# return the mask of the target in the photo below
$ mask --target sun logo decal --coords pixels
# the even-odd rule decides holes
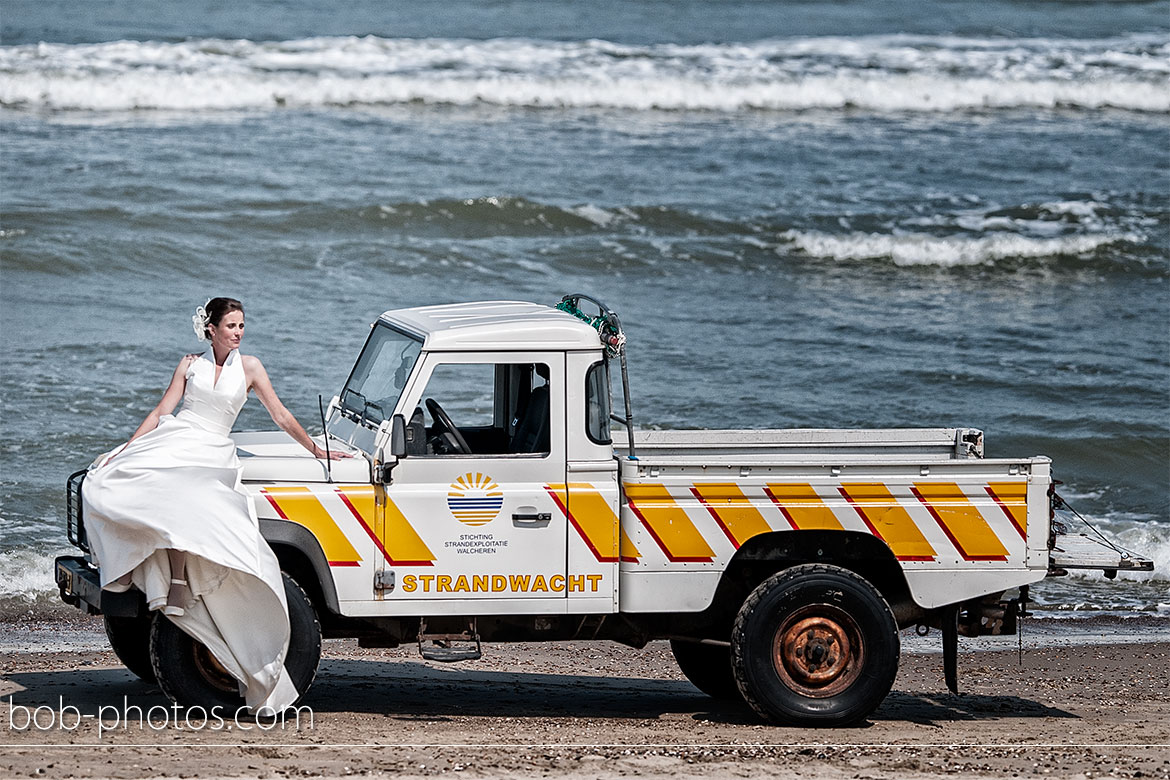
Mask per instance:
[[[492,521],[500,512],[503,502],[503,494],[499,486],[491,477],[478,473],[467,473],[451,483],[447,499],[448,508],[456,519],[469,526],[482,526]]]

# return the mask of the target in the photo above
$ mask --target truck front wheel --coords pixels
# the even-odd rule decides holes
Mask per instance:
[[[205,646],[188,635],[159,612],[154,618],[150,641],[151,663],[161,689],[173,701],[185,707],[201,707],[209,712],[215,707],[231,712],[245,705],[238,683]],[[301,698],[307,692],[315,677],[321,653],[321,628],[311,601],[303,589],[285,573],[283,577],[290,622],[290,635],[285,667]]]
[[[136,676],[147,683],[156,683],[156,678],[151,664],[149,648],[151,629],[151,618],[149,614],[134,616],[111,616],[106,613],[103,617],[105,631],[113,651],[120,661]]]
[[[752,709],[770,723],[806,726],[839,726],[854,723],[868,716],[888,694],[896,677],[900,644],[893,614],[884,598],[867,580],[848,570],[829,565],[813,564],[793,567],[769,577],[748,596],[736,617],[731,640],[731,668],[742,696]]]

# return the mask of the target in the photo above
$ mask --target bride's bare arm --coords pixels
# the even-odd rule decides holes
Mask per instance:
[[[318,445],[312,440],[292,413],[287,410],[278,397],[264,368],[259,359],[253,356],[243,356],[245,370],[249,388],[255,391],[257,396],[277,425],[318,458],[326,458],[326,450]],[[352,456],[347,453],[330,450],[328,454],[332,460]]]
[[[134,432],[127,443],[131,442],[143,435],[157,428],[161,416],[171,413],[182,398],[185,390],[187,370],[193,360],[197,358],[198,354],[188,354],[181,359],[161,400],[147,416]]]

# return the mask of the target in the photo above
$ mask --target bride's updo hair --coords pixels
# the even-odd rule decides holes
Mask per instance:
[[[205,310],[208,324],[218,326],[226,314],[232,311],[238,311],[244,314],[244,309],[240,301],[232,298],[224,297],[216,297],[209,300],[205,306]],[[205,335],[209,341],[212,334],[205,327]]]

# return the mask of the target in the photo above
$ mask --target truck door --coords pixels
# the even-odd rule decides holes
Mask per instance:
[[[406,411],[410,432],[407,456],[399,461],[386,488],[385,515],[381,533],[388,569],[394,572],[396,587],[385,595],[386,600],[563,600],[566,596],[567,520],[557,508],[549,485],[565,483],[564,353],[436,353],[425,354],[422,367],[398,408]]]

